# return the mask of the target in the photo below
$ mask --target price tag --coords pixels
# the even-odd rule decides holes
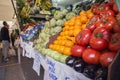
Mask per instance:
[[[70,67],[62,63],[58,62],[51,58],[47,56],[46,58],[47,68],[45,71],[44,80],[92,80],[86,77],[82,74],[77,72]]]
[[[36,72],[38,75],[39,77],[40,73],[40,69],[41,59],[39,53],[35,53],[35,56],[33,64],[33,68]]]
[[[34,54],[33,42],[29,42],[24,44],[26,45],[24,48],[26,52],[25,55],[26,57],[30,58],[34,57],[33,53]]]
[[[119,11],[120,11],[120,0],[115,0],[115,2],[117,6]]]
[[[57,61],[54,60],[48,56],[46,56],[46,60],[45,58],[47,68],[45,69],[44,80],[62,80],[60,76],[63,74],[63,72],[62,74],[60,68],[59,70],[59,65],[57,65]],[[57,67],[58,67],[58,68],[57,69]]]
[[[33,46],[31,49],[31,56],[34,60],[35,58],[35,54],[36,52]]]
[[[42,65],[44,69],[46,69],[45,56],[42,55],[38,50],[34,49],[34,55],[33,59],[35,59],[35,55],[36,53],[39,54],[40,60],[41,61],[41,65]]]
[[[31,58],[31,54],[32,56],[31,51],[31,47],[27,45],[25,48],[26,53],[25,54],[26,57]]]
[[[64,64],[60,63],[59,62],[59,66],[65,69],[61,70],[61,73],[63,73],[63,75],[61,75],[61,79],[64,80],[92,80],[86,77],[82,74],[77,72],[72,68]]]

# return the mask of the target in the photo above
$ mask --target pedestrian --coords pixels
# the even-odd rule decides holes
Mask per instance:
[[[9,26],[7,22],[5,21],[3,21],[3,27],[1,28],[1,32],[2,44],[2,48],[3,60],[1,61],[6,62],[9,60],[8,57],[8,53],[10,45],[10,41],[9,30]]]
[[[14,47],[15,37],[15,31],[13,29],[11,35],[11,41],[13,49],[15,46]]]

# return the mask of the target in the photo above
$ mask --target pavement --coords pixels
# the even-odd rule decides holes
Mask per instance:
[[[22,57],[21,55],[21,62],[19,65],[18,61],[17,56],[11,56],[8,62],[6,63],[2,63],[1,61],[2,55],[0,51],[0,80],[45,80],[43,79],[44,75],[44,70],[42,66],[41,65],[40,76],[38,76],[36,72],[32,69],[33,61],[34,60],[26,57]]]

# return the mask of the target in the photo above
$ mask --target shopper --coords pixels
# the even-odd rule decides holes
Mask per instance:
[[[13,49],[15,46],[14,47],[15,37],[15,31],[13,29],[11,35],[11,41]]]
[[[2,48],[3,60],[1,61],[6,62],[8,61],[8,53],[10,45],[10,41],[9,32],[9,26],[7,22],[5,21],[3,21],[3,27],[1,28],[1,32],[2,44]]]

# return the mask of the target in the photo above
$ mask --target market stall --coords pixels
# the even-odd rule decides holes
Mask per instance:
[[[105,80],[110,79],[108,80],[113,80],[111,77],[111,73],[113,69],[112,67],[114,66],[118,58],[120,47],[120,27],[119,22],[120,24],[120,19],[119,4],[115,3],[120,1],[118,0],[112,0],[108,1],[102,0],[87,0],[83,1],[79,0],[75,0],[75,2],[70,1],[69,3],[61,1],[57,1],[51,0],[52,1],[46,0],[29,0],[25,1],[21,0],[16,3],[20,5],[17,9],[21,32],[20,35],[22,39],[20,46],[23,50],[22,55],[34,59],[33,66],[33,71],[34,69],[39,76],[40,74],[40,67],[41,65],[44,69],[44,80],[101,80],[99,79]],[[120,79],[118,76],[116,80]]]

